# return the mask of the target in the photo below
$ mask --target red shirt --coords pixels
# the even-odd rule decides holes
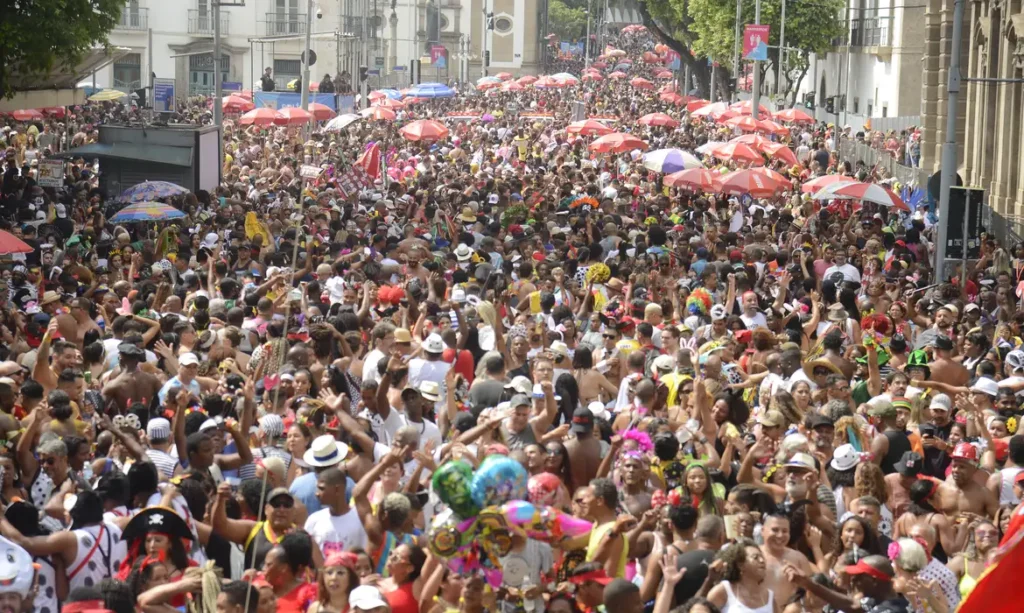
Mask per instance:
[[[413,594],[413,582],[408,582],[397,589],[384,595],[385,598],[391,608],[391,613],[419,613],[419,605]],[[281,612],[280,605],[277,611]]]
[[[302,583],[287,594],[276,599],[277,613],[305,613],[309,605],[317,595],[317,585],[310,583]]]

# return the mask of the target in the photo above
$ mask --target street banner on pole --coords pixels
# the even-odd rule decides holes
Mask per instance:
[[[745,24],[743,40],[743,57],[746,60],[759,61],[766,61],[768,58],[768,43],[770,27],[768,24]]]

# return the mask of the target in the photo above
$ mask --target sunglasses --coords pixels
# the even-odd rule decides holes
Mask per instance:
[[[605,334],[604,333],[603,338],[611,340],[613,340],[617,337],[615,335],[609,334]]]
[[[280,508],[290,509],[294,507],[294,501],[288,497],[283,499],[279,499],[269,502],[270,506],[275,509],[282,509]]]
[[[43,458],[40,460],[42,464],[49,466],[51,466],[56,464],[57,459],[53,457],[46,457],[48,458]]]

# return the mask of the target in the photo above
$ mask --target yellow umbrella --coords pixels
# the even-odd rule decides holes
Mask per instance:
[[[126,93],[118,90],[110,89],[105,89],[94,94],[87,99],[90,101],[98,102],[103,101],[110,101],[117,100],[128,95]]]

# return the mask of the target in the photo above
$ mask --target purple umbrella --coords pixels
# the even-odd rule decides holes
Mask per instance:
[[[481,116],[481,121],[486,122],[494,122],[496,118],[492,115],[488,113]]]

